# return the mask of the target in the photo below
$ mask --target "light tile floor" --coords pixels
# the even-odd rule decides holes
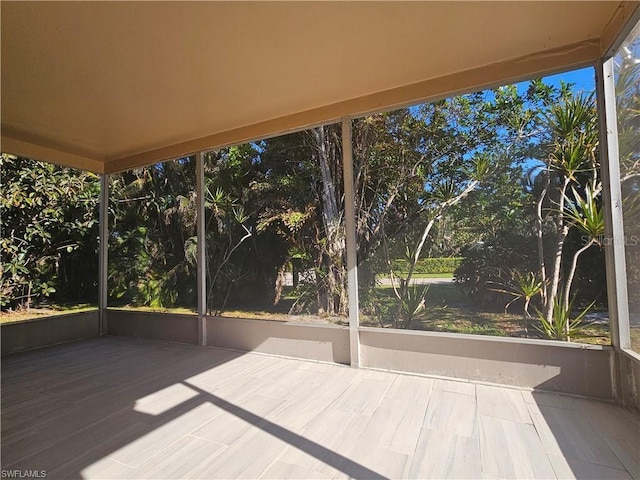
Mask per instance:
[[[640,414],[608,403],[546,393],[388,373],[269,356],[123,338],[99,338],[6,357],[2,362],[2,469],[7,470],[46,470],[48,479],[237,478],[371,478],[640,478]]]

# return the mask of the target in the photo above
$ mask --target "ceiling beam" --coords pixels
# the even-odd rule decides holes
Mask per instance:
[[[75,154],[58,149],[43,146],[14,138],[3,132],[0,138],[0,147],[3,153],[7,153],[36,160],[52,163],[63,166],[89,171],[100,174],[105,172],[105,164],[103,161]]]
[[[621,2],[616,11],[609,22],[605,27],[600,38],[600,48],[602,57],[614,56],[615,52],[620,46],[620,44],[628,34],[635,24],[640,14],[640,2]]]

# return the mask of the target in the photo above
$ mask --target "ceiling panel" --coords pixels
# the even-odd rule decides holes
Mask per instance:
[[[569,60],[572,49],[581,50],[580,62],[593,55],[599,47],[598,41],[608,27],[634,10],[625,2],[173,2],[1,2],[2,103],[2,136],[11,145],[27,143],[70,154],[113,166],[146,162],[172,145],[177,147],[165,151],[188,153],[190,144],[207,145],[205,138],[241,139],[244,131],[266,133],[300,127],[303,118],[321,121],[331,110],[323,107],[345,103],[341,113],[361,113],[344,109],[367,109],[365,97],[491,65],[516,64],[519,58],[561,52]],[[382,97],[376,97],[375,107],[386,104]],[[388,94],[390,105],[400,97]],[[506,70],[494,69],[495,75],[506,74]],[[305,117],[301,112],[318,112]]]

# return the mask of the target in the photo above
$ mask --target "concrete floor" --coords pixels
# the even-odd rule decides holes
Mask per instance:
[[[46,471],[48,479],[97,478],[447,478],[640,478],[640,414],[611,404],[540,392],[356,369],[348,367],[175,344],[105,337],[4,357],[2,364],[2,469]]]

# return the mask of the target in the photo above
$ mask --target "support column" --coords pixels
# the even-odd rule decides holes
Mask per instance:
[[[599,60],[596,65],[596,81],[597,103],[599,118],[599,133],[601,172],[605,226],[605,254],[609,316],[611,339],[614,348],[611,359],[611,377],[614,396],[618,402],[625,403],[628,396],[625,379],[626,375],[624,368],[620,350],[630,347],[629,317],[626,274],[625,249],[625,239],[623,223],[622,198],[620,180],[618,139],[616,105],[613,66],[613,58]]]
[[[613,69],[613,58],[601,60],[596,64],[596,85],[599,119],[599,132],[601,173],[603,189],[605,228],[605,252],[611,337],[613,345],[618,349],[630,347],[629,319],[626,274],[625,251],[625,238],[623,225],[622,197],[620,179],[616,104]]]
[[[109,183],[107,173],[100,176],[100,192],[99,215],[99,259],[98,282],[98,297],[99,319],[99,335],[107,335],[107,316],[106,311],[108,299],[108,234],[109,236],[108,224]]]
[[[346,253],[348,276],[349,321],[351,367],[360,368],[359,313],[357,266],[357,251],[355,205],[353,165],[352,146],[352,122],[350,117],[342,117],[342,141],[343,163],[345,216]]]
[[[200,346],[206,346],[207,341],[206,320],[207,304],[206,291],[206,260],[205,227],[205,207],[204,184],[204,152],[199,152],[196,156],[196,205],[197,211],[196,215],[197,223],[197,279],[198,307],[197,311],[198,317],[198,342]]]

